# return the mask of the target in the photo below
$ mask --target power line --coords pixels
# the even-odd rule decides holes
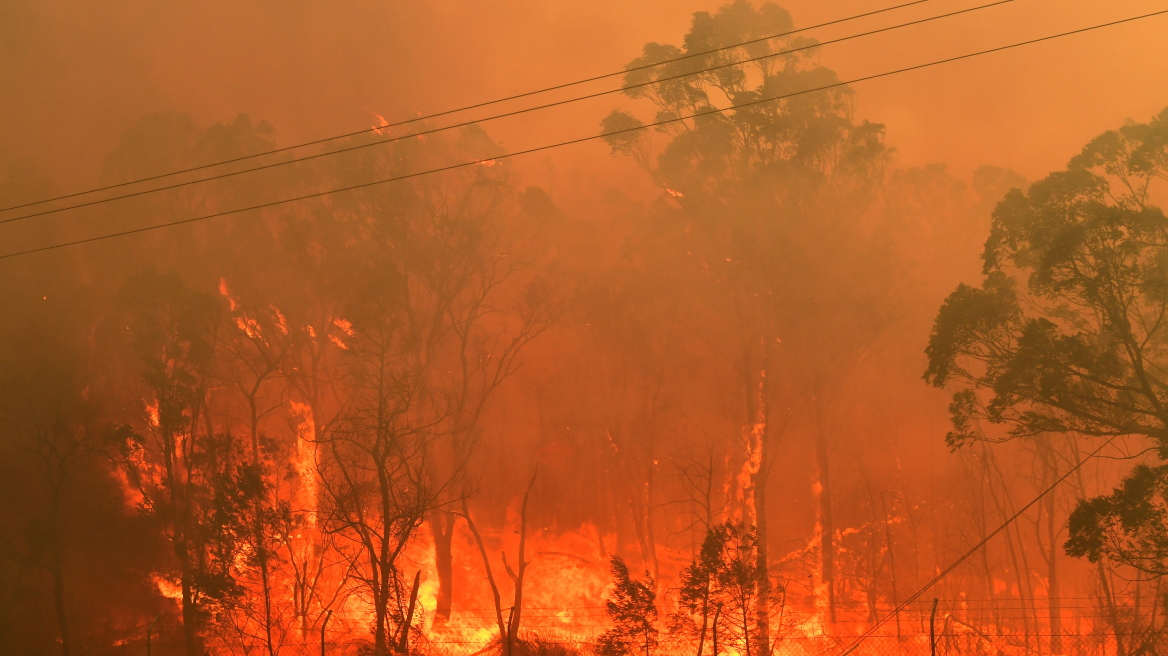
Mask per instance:
[[[1158,11],[1069,31],[912,66],[861,77],[791,93],[742,103],[732,107],[717,109],[659,121],[621,130],[564,141],[505,154],[426,170],[408,174],[294,197],[190,218],[127,230],[0,255],[0,260],[78,245],[231,215],[254,210],[264,209],[289,203],[319,198],[335,194],[496,161],[643,130],[712,114],[722,113],[747,107],[913,71],[1073,35],[1153,17],[1168,13],[1166,9]]]
[[[758,61],[809,50],[934,21],[1014,2],[1017,0],[997,0],[990,3],[825,41],[748,58],[653,80],[571,98],[444,126],[300,157],[206,177],[41,211],[0,220],[0,224],[8,223],[165,191],[293,164],[451,130],[458,128],[516,116],[645,87]],[[392,126],[385,126],[363,131],[362,133],[387,129]]]
[[[870,637],[882,626],[951,572],[1032,507],[1091,459],[1116,440],[1118,436],[1114,436],[1103,443],[1086,457],[1082,459],[1054,482],[965,553],[939,573],[932,579],[874,624],[839,653],[839,656],[847,656],[857,649],[864,640]],[[1167,9],[1156,14],[1168,13]]]
[[[292,150],[405,125],[524,98],[653,68],[767,41],[811,30],[847,22],[929,2],[930,0],[913,0],[904,3],[771,35],[661,61],[594,76],[552,86],[438,112],[375,127],[305,142],[261,152],[120,183],[113,184],[17,205],[0,208],[2,212],[33,206],[164,178]]]

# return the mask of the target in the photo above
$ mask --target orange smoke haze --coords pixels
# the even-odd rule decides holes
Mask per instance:
[[[406,627],[392,649],[418,639],[422,656],[536,656],[499,643],[507,608],[523,608],[522,636],[589,646],[612,625],[613,555],[622,557],[638,581],[652,575],[664,628],[709,528],[722,520],[761,526],[764,566],[774,568],[777,654],[811,654],[845,645],[1031,498],[1077,455],[1069,439],[948,448],[950,393],[924,385],[925,349],[938,307],[960,282],[976,282],[993,206],[1008,192],[1059,169],[1099,133],[1168,107],[1168,15],[854,85],[853,118],[883,124],[888,157],[855,187],[839,185],[814,201],[827,208],[804,222],[793,210],[782,234],[738,232],[701,251],[701,206],[690,186],[667,184],[602,140],[512,159],[501,155],[557,141],[594,136],[615,108],[652,118],[654,107],[620,94],[183,190],[0,226],[0,253],[475,159],[481,165],[386,186],[0,262],[0,532],[22,526],[17,547],[0,539],[0,652],[5,644],[35,644],[57,654],[62,617],[74,617],[75,653],[139,654],[149,635],[186,645],[196,624],[219,627],[206,644],[216,654],[265,646],[259,610],[276,598],[286,653],[309,653],[322,638],[355,651],[373,644],[371,625]],[[391,122],[623,69],[650,42],[680,45],[695,12],[718,10],[719,0],[8,1],[0,8],[0,207],[353,131],[403,134]],[[1102,568],[1058,551],[1074,500],[1110,488],[1130,462],[1100,461],[881,631],[889,648],[926,649],[928,602],[936,594],[953,646],[992,644],[985,631],[1045,640],[1026,653],[1054,653],[1062,629],[1095,634],[1116,628],[1114,594],[1161,595],[1160,579],[1144,576],[1107,590]],[[815,53],[843,81],[1166,8],[1165,0],[1025,0],[834,46]],[[183,502],[206,513],[186,520],[192,536],[210,525],[242,545],[199,585],[253,605],[208,619],[179,580],[184,545],[176,510]],[[820,41],[980,4],[972,0],[937,0],[809,33]],[[892,5],[874,0],[781,1],[798,28]],[[759,266],[791,288],[717,286],[759,274],[735,254],[780,244]],[[354,563],[379,550],[397,551],[389,584]],[[617,87],[620,77],[540,96],[539,102]],[[24,448],[13,435],[53,436],[73,450]],[[391,436],[417,451],[367,447],[352,435]],[[753,186],[732,218],[772,208]],[[525,99],[436,120],[435,126],[515,108]],[[198,483],[237,486],[236,496],[174,490]],[[27,398],[68,417],[45,430]],[[402,513],[368,530],[370,505]],[[378,595],[393,595],[393,617],[376,616]],[[682,656],[694,639],[664,638]],[[782,307],[773,326],[756,307]],[[443,618],[440,578],[453,587]],[[713,655],[759,656],[728,646]]]

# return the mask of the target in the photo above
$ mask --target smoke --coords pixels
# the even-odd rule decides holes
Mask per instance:
[[[178,559],[145,408],[159,403],[159,375],[141,365],[137,326],[114,308],[127,280],[156,270],[218,308],[224,319],[206,330],[219,355],[207,366],[203,392],[210,409],[190,431],[221,434],[263,445],[275,515],[287,519],[272,566],[363,566],[344,473],[323,466],[330,440],[378,433],[369,427],[377,402],[390,398],[409,407],[390,425],[435,455],[409,465],[397,488],[422,496],[422,480],[459,482],[426,490],[435,506],[410,517],[396,564],[407,584],[420,571],[420,599],[427,637],[479,643],[495,638],[485,559],[510,596],[519,536],[527,519],[528,625],[550,635],[592,639],[607,586],[608,557],[618,555],[665,587],[690,563],[709,526],[727,519],[768,524],[766,556],[787,603],[809,613],[800,632],[823,625],[839,633],[910,592],[1039,488],[1034,444],[950,453],[944,445],[947,396],[919,381],[936,307],[956,285],[978,274],[993,205],[1010,189],[1062,166],[1090,137],[1167,105],[1162,18],[859,85],[843,113],[883,126],[879,156],[854,188],[834,187],[806,205],[779,197],[773,178],[727,183],[736,198],[724,215],[672,171],[649,171],[598,141],[492,165],[0,262],[0,352],[3,364],[0,632],[12,652],[42,649],[58,640],[52,580],[67,580],[74,644],[108,647],[120,639],[137,645],[160,614],[159,632],[178,642],[183,614],[174,600]],[[11,0],[0,23],[0,206],[250,154],[620,69],[649,42],[680,44],[696,11],[716,11],[720,3],[363,1],[336,6],[302,2],[113,3]],[[616,96],[241,177],[0,226],[5,253],[284,198],[596,133],[600,120],[614,109],[651,116],[645,101]],[[1152,2],[1026,1],[823,50],[808,60],[834,70],[841,80],[1144,12]],[[999,627],[1044,621],[1031,602],[1061,567],[1063,590],[1087,597],[1097,586],[1093,568],[1061,557],[1039,563],[1053,539],[1025,526],[1010,533],[939,593],[965,601],[965,619]],[[368,638],[372,598],[386,591],[330,569],[311,601],[289,582],[282,621],[290,644],[319,629],[326,591],[336,601],[333,631],[346,639]],[[29,417],[61,416],[58,393],[83,411],[54,440],[86,438],[53,513],[53,469],[39,470],[38,433]],[[799,27],[878,8],[872,1],[785,5]],[[257,538],[217,573],[236,580],[254,602]],[[817,33],[823,39],[942,11],[931,3]],[[251,463],[224,436],[217,485]],[[725,289],[777,294],[769,322]],[[1058,502],[1108,486],[1117,468],[1105,463]],[[718,233],[719,220],[782,224],[782,229]],[[370,352],[397,385],[370,391]],[[229,593],[203,621],[226,635]],[[243,387],[254,377],[262,416],[250,420]],[[451,618],[438,620],[442,577],[453,586]],[[1031,600],[1028,610],[977,604],[992,599]],[[436,554],[441,541],[454,556],[446,575]],[[767,491],[761,510],[752,492],[765,471]],[[766,455],[744,444],[766,431]],[[828,622],[827,607],[838,603],[842,625]],[[377,344],[368,326],[393,326]],[[207,544],[232,544],[226,527]],[[535,475],[526,516],[519,501]]]

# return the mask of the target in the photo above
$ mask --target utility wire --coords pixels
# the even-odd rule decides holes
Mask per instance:
[[[557,148],[645,130],[655,127],[709,115],[734,111],[747,107],[913,71],[1033,44],[1167,14],[1166,9],[1136,16],[965,54],[907,67],[861,77],[791,93],[742,103],[732,107],[711,110],[654,122],[630,128],[560,142],[499,155],[369,182],[352,185],[205,215],[132,229],[0,255],[0,260],[155,230],[255,210],[268,208],[294,202],[324,197],[330,195],[467,167]]]
[[[124,182],[99,187],[22,204],[0,208],[0,212],[4,212],[122,187],[270,155],[359,135],[383,130],[541,94],[670,64],[696,57],[700,57],[815,29],[843,23],[929,2],[932,0],[913,0],[904,3],[788,31],[699,52],[691,53],[674,58],[581,79],[574,81],[451,109],[366,129],[300,143],[266,151]]]
[[[1116,440],[1119,436],[1113,436],[1080,461],[1018,511],[1006,520],[965,553],[939,573],[904,601],[875,623],[839,653],[839,656],[847,656],[856,650],[867,638],[872,637],[877,630],[913,602],[979,550],[1069,477],[1091,459]],[[1168,11],[1156,12],[1159,13],[1168,13]]]
[[[640,88],[767,59],[804,51],[929,22],[992,7],[1011,3],[1018,0],[997,0],[990,3],[830,40],[788,49],[639,83],[481,118],[332,150],[324,152],[187,181],[27,214],[0,220],[0,225],[13,222],[155,193],[316,159],[468,126],[520,115]],[[387,127],[371,128],[384,131]]]

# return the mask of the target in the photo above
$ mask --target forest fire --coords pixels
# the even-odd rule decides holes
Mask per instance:
[[[1168,99],[1112,72],[1070,65],[1088,42],[1095,67],[1114,67],[1130,50],[1149,79],[1163,82],[1165,8],[1148,0],[1039,6],[1042,0],[869,4],[714,2],[592,3],[485,10],[472,3],[281,7],[280,17],[212,3],[166,18],[131,1],[119,16],[92,9],[101,40],[66,39],[109,77],[130,61],[156,61],[160,72],[190,44],[206,60],[158,82],[82,85],[118,92],[109,128],[95,126],[76,156],[22,136],[61,137],[39,82],[0,66],[31,128],[9,120],[0,165],[0,655],[169,656],[1145,656],[1168,651],[1168,218]],[[0,39],[0,54],[28,48],[48,90],[72,67],[45,51],[81,14],[19,3],[14,22],[39,38]],[[198,87],[216,80],[184,113],[132,106]],[[942,94],[964,97],[960,123],[937,108]],[[236,53],[213,75],[202,44]],[[1021,96],[1012,76],[1026,76],[1040,100]],[[215,123],[224,106],[255,111]],[[555,56],[531,56],[537,35]]]

